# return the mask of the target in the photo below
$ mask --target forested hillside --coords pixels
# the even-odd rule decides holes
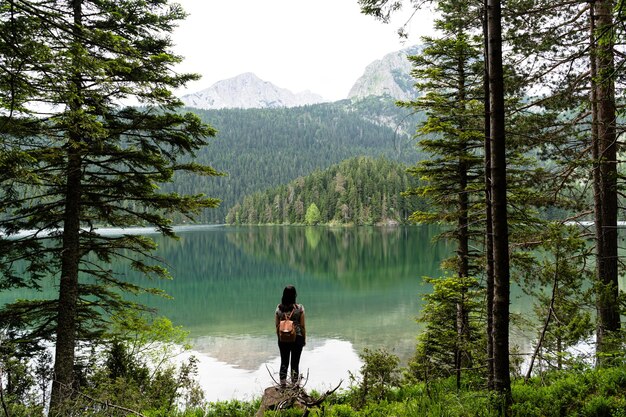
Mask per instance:
[[[180,175],[169,189],[182,193],[203,193],[222,199],[221,208],[207,210],[197,219],[201,223],[223,223],[228,210],[238,200],[244,196],[286,183],[319,169],[323,169],[349,158],[357,156],[384,156],[391,160],[412,164],[421,159],[407,128],[415,125],[417,116],[404,109],[397,108],[391,99],[373,97],[357,102],[343,101],[293,108],[259,109],[233,109],[211,110],[190,109],[218,130],[217,137],[197,154],[196,161],[202,163],[210,161],[213,167],[227,174],[220,178],[205,178]]]
[[[415,178],[406,173],[406,165],[384,158],[355,157],[324,170],[318,170],[307,176],[298,178],[288,184],[248,196],[231,208],[226,218],[227,222],[233,224],[306,224],[329,223],[354,224],[393,224],[405,222],[409,214],[416,209],[415,198],[406,199],[401,196],[402,192],[414,187],[416,182]]]

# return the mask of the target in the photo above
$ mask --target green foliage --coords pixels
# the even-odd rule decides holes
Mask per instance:
[[[182,104],[171,91],[198,77],[173,70],[182,59],[171,52],[170,31],[185,15],[179,5],[169,5],[167,0],[148,2],[140,0],[98,2],[46,0],[22,2],[18,8],[13,1],[0,1],[0,62],[11,61],[12,72],[0,71],[0,86],[14,86],[0,97],[0,231],[0,288],[39,288],[52,282],[58,285],[58,297],[47,300],[19,300],[0,309],[0,326],[8,328],[18,341],[55,342],[55,367],[52,388],[51,413],[68,395],[60,393],[74,384],[75,351],[80,342],[95,343],[109,328],[111,317],[126,310],[146,310],[127,295],[161,291],[130,283],[129,277],[113,273],[109,263],[122,258],[130,264],[135,275],[168,279],[168,272],[152,254],[156,244],[145,236],[101,235],[96,229],[105,225],[115,227],[150,226],[166,236],[175,237],[171,223],[174,214],[190,220],[202,210],[217,206],[219,201],[201,194],[165,192],[160,185],[173,181],[176,172],[192,176],[216,176],[221,174],[206,164],[189,162],[217,131],[191,113],[178,111]],[[142,107],[121,105],[130,101],[138,102]]]
[[[350,406],[351,405],[345,404],[338,404],[331,407],[328,413],[328,417],[356,417],[359,413]]]
[[[204,394],[195,379],[197,372],[197,361],[193,356],[187,359],[174,361],[185,350],[183,333],[166,319],[159,318],[149,321],[129,313],[126,319],[134,321],[134,326],[121,325],[125,332],[111,331],[116,337],[107,342],[100,341],[100,349],[82,349],[74,368],[76,390],[73,401],[57,409],[57,413],[80,413],[80,415],[109,416],[125,415],[114,407],[107,407],[106,403],[138,411],[145,410],[149,415],[163,417],[172,415],[181,408],[196,408],[204,406]],[[52,368],[52,359],[49,351],[23,351],[24,345],[5,341],[1,344],[0,368],[3,372],[3,393],[5,401],[10,407],[10,416],[41,416],[47,404]]]
[[[52,358],[49,351],[40,348],[35,344],[15,343],[16,336],[5,330],[0,336],[0,386],[5,404],[7,405],[10,416],[26,416],[30,417],[43,416],[44,410],[47,404],[47,392],[52,373]]]
[[[514,401],[513,410],[514,415],[541,416],[545,417],[568,415],[593,416],[608,416],[619,415],[624,412],[626,403],[623,393],[626,386],[626,368],[620,367],[611,369],[581,372],[554,372],[542,378],[544,382],[539,379],[533,379],[529,385],[519,385],[514,387],[513,394]]]
[[[370,401],[376,402],[387,398],[390,394],[392,388],[399,386],[400,381],[399,358],[383,349],[371,350],[366,348],[359,356],[363,362],[359,376],[351,375],[352,383],[357,383],[354,393],[355,405],[362,406]]]
[[[305,224],[310,225],[315,225],[319,223],[321,219],[321,215],[319,209],[315,203],[311,203],[307,209],[305,216]]]
[[[319,209],[319,222],[338,224],[374,224],[403,223],[416,204],[402,198],[399,194],[408,187],[416,183],[405,171],[405,166],[384,158],[375,159],[363,157],[357,157],[342,162],[323,171],[316,171],[306,177],[302,177],[285,185],[246,197],[229,211],[226,221],[232,224],[314,224],[307,221],[307,215],[313,204]]]
[[[287,408],[289,409],[281,410],[269,410],[265,412],[264,411],[264,416],[271,417],[300,417],[304,414],[303,413],[302,409],[298,408]]]
[[[433,292],[424,296],[425,303],[417,321],[424,323],[425,327],[418,337],[418,342],[414,357],[410,360],[408,370],[411,377],[427,382],[439,378],[445,378],[453,375],[460,367],[471,368],[473,363],[481,363],[484,358],[485,344],[483,330],[485,323],[481,315],[482,307],[483,291],[479,288],[478,281],[474,278],[449,276],[441,278],[431,278],[425,277],[424,280],[433,285]],[[459,312],[465,314],[463,318],[459,318]]]
[[[91,375],[87,382],[89,384],[82,388],[82,394],[88,396],[89,400],[85,400],[83,407],[90,408],[94,402],[108,403],[134,410],[149,410],[151,415],[162,417],[169,416],[179,408],[195,408],[204,404],[203,394],[194,377],[197,372],[197,361],[192,357],[186,362],[177,367],[170,363],[161,365],[155,370],[150,364],[130,355],[123,343],[114,342],[105,357],[104,365]]]
[[[198,417],[248,417],[253,415],[258,409],[260,405],[260,401],[253,401],[247,402],[232,400],[233,401],[211,403],[207,405],[203,413],[198,415]],[[185,413],[184,417],[191,417],[194,415]]]
[[[512,385],[513,404],[510,410],[511,417],[594,416],[623,416],[626,409],[626,367],[581,372],[571,371],[546,373],[542,378],[531,379],[527,385],[520,380]],[[379,416],[411,417],[418,416],[483,417],[500,416],[499,401],[484,390],[475,390],[469,386],[457,390],[453,379],[433,381],[427,385],[420,383],[406,383],[394,392],[394,399],[379,401],[371,401],[361,408],[355,409],[342,402],[326,406],[325,415],[344,415],[352,417]],[[348,395],[342,401],[350,401]]]
[[[567,415],[586,416],[603,416],[622,417],[626,409],[626,368],[621,367],[597,371],[575,372],[554,372],[545,374],[542,378],[531,379],[527,385],[520,381],[512,385],[513,403],[509,416],[514,417],[554,417]],[[311,411],[310,416],[319,417],[364,417],[381,416],[409,417],[424,416],[439,417],[443,416],[456,417],[491,417],[502,416],[498,399],[485,391],[463,386],[461,390],[456,389],[455,380],[453,378],[434,381],[427,385],[423,383],[406,382],[399,387],[389,390],[387,399],[377,400],[371,399],[357,408],[350,404],[354,398],[354,391],[336,396],[321,409]],[[302,416],[302,410],[291,409],[282,411],[266,412],[267,416]],[[224,413],[223,416],[241,415]],[[187,416],[197,416],[192,411]],[[358,391],[359,386],[352,389]]]
[[[191,348],[187,338],[189,333],[180,326],[175,326],[167,317],[156,317],[152,319],[139,311],[128,310],[112,317],[112,325],[106,337],[116,340],[123,340],[130,357],[142,356],[152,364],[166,363],[179,354],[181,349],[186,350]]]
[[[470,34],[477,15],[476,5],[452,0],[438,2],[437,8],[443,15],[436,20],[436,26],[446,35],[439,38],[423,37],[424,46],[417,55],[409,57],[413,65],[412,74],[416,80],[416,88],[423,93],[415,100],[401,105],[426,113],[426,117],[417,127],[417,146],[429,156],[410,168],[409,172],[420,180],[415,187],[406,190],[405,195],[423,198],[428,202],[425,208],[412,212],[410,220],[417,223],[442,223],[449,226],[440,238],[452,240],[458,247],[456,257],[448,261],[445,267],[461,276],[475,275],[480,269],[479,263],[480,249],[469,251],[470,246],[481,248],[484,234],[484,169],[483,165],[484,119],[482,115],[482,87],[483,65],[480,39]]]
[[[540,378],[533,378],[526,384],[520,380],[512,385],[513,404],[510,411],[511,417],[556,417],[572,415],[590,417],[600,416],[623,417],[626,410],[626,367],[617,367],[608,369],[577,371],[547,372]],[[457,390],[453,379],[443,379],[426,384],[406,381],[397,387],[389,387],[385,399],[370,399],[356,408],[351,404],[361,387],[353,387],[355,391],[332,396],[324,404],[323,408],[311,410],[310,417],[365,417],[380,416],[413,417],[417,416],[484,417],[493,417],[501,415],[495,399],[485,391],[463,386],[461,390]],[[146,408],[136,410],[148,417],[248,417],[254,415],[260,404],[259,399],[247,402],[232,401],[193,405],[185,409],[171,409],[168,413],[162,408]],[[91,408],[86,415],[108,417],[120,415],[115,409]],[[302,416],[302,410],[291,409],[280,411],[267,411],[265,416]],[[110,388],[128,390],[129,400],[138,401],[134,397],[137,387],[127,382]],[[12,404],[12,416],[21,417],[43,415],[30,410],[32,414],[16,411],[22,407],[18,404]]]
[[[540,352],[541,364],[545,368],[555,367],[561,369],[565,367],[578,366],[580,361],[585,359],[568,352],[568,349],[592,336],[594,328],[590,306],[592,305],[591,282],[593,271],[589,268],[592,249],[587,243],[582,235],[583,231],[577,226],[568,226],[557,223],[547,223],[543,229],[537,236],[537,241],[542,243],[531,253],[517,254],[514,263],[521,276],[520,285],[525,292],[536,299],[535,306],[536,319],[530,322],[543,324],[538,331],[539,336],[543,335]]]

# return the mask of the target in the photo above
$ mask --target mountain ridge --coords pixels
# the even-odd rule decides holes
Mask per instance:
[[[326,102],[324,98],[307,90],[299,93],[294,93],[287,89],[279,87],[268,81],[264,81],[253,73],[247,72],[231,78],[219,81],[208,88],[194,93],[182,96],[181,101],[187,106],[201,109],[246,108],[262,108],[295,107]]]
[[[237,76],[219,81],[207,88],[194,93],[183,95],[180,100],[188,107],[209,110],[235,108],[243,109],[258,108],[289,108],[331,102],[319,95],[307,90],[298,93],[294,93],[287,89],[279,87],[271,82],[263,80],[250,71]],[[366,66],[363,73],[354,83],[345,99],[356,101],[372,96],[389,97],[395,100],[412,100],[419,94],[414,89],[414,82],[410,74],[412,67],[407,57],[419,52],[420,46],[413,46],[401,50],[389,53]]]
[[[216,110],[188,109],[218,130],[218,134],[207,146],[198,151],[194,158],[195,162],[209,165],[228,175],[221,177],[196,177],[180,174],[172,184],[163,185],[169,191],[181,193],[202,193],[223,200],[219,208],[206,210],[196,219],[203,223],[223,223],[229,208],[243,196],[288,182],[296,178],[355,156],[383,156],[392,160],[410,164],[421,158],[421,153],[414,146],[410,135],[395,127],[401,122],[415,124],[414,115],[406,109],[396,107],[390,99],[371,97],[355,102],[343,101],[291,108],[249,109],[222,109]],[[375,114],[398,123],[384,123],[372,120]]]

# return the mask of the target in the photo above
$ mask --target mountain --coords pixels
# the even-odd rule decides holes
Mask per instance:
[[[222,177],[194,178],[183,175],[177,177],[174,184],[164,185],[165,189],[181,193],[203,193],[223,200],[219,208],[204,211],[197,221],[205,223],[223,223],[229,209],[245,196],[284,184],[350,158],[363,156],[380,157],[410,165],[425,157],[415,146],[415,127],[424,117],[423,113],[396,106],[395,100],[415,97],[407,56],[419,50],[415,47],[389,54],[369,65],[350,93],[351,99],[311,104],[323,100],[319,96],[303,94],[297,95],[263,80],[249,73],[216,83],[208,89],[182,97],[189,109],[218,130],[217,137],[196,154],[196,162],[205,163],[227,174]]]
[[[407,56],[414,55],[419,52],[420,47],[414,46],[402,50],[387,54],[381,59],[370,63],[365,69],[364,73],[355,83],[350,90],[348,96],[349,99],[358,99],[370,96],[389,96],[397,100],[410,100],[416,98],[417,94],[414,88],[414,81],[410,74],[412,66]]]
[[[185,194],[204,193],[209,196],[223,199],[220,208],[207,210],[197,219],[201,223],[223,223],[228,209],[246,195],[280,185],[355,156],[381,156],[410,165],[423,158],[410,135],[397,128],[398,123],[379,123],[371,120],[370,114],[384,115],[385,119],[407,122],[417,116],[409,109],[399,108],[393,105],[393,101],[371,96],[355,103],[348,100],[291,108],[243,109],[188,109],[218,130],[216,138],[209,140],[209,145],[198,151],[194,160],[199,163],[205,163],[227,174],[223,177],[191,177],[180,174],[174,184],[162,186],[167,190]]]
[[[294,107],[325,102],[324,98],[309,91],[294,93],[286,89],[278,87],[272,83],[262,80],[252,73],[245,73],[235,77],[217,82],[208,88],[192,94],[186,95],[180,98],[186,106],[202,109],[243,108],[269,108]]]

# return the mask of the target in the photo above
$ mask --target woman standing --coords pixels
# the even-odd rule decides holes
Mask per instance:
[[[303,304],[296,304],[297,293],[294,286],[290,285],[284,288],[281,303],[277,306],[275,314],[275,323],[277,336],[279,336],[279,325],[281,320],[290,319],[293,323],[295,328],[296,336],[295,341],[291,342],[278,341],[281,359],[280,369],[279,373],[281,386],[286,385],[287,371],[290,363],[291,367],[291,382],[296,385],[299,381],[299,364],[302,351],[306,343],[306,338],[304,308]]]

